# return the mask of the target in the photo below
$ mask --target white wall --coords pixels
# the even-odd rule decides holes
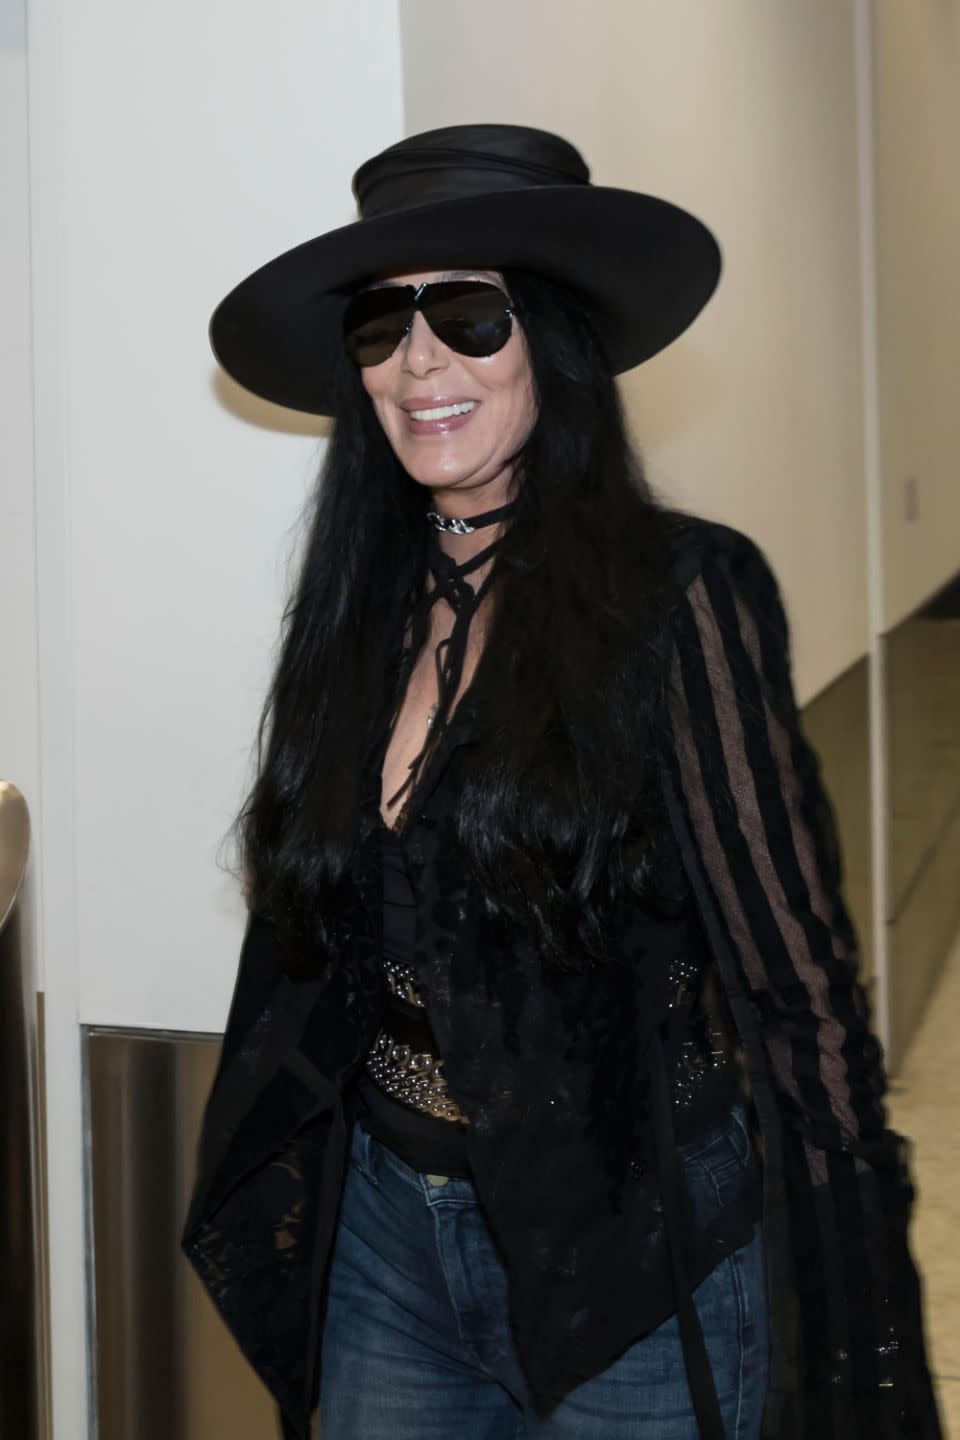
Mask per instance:
[[[216,868],[217,847],[238,805],[277,632],[295,521],[320,460],[322,426],[254,402],[218,374],[205,335],[211,309],[243,275],[283,248],[354,217],[349,177],[358,163],[402,132],[396,9],[384,0],[292,0],[281,9],[183,0],[152,8],[110,0],[28,0],[32,233],[34,292],[41,803],[37,817],[43,882],[55,1440],[87,1440],[80,1023],[219,1031],[226,1016],[244,918],[237,885]],[[3,495],[27,535],[32,509],[26,482]],[[23,259],[5,252],[24,239],[11,234],[0,254],[0,285],[16,283]],[[37,715],[23,712],[19,767],[28,775]],[[17,604],[28,607],[33,584],[25,570],[15,586]],[[8,105],[23,104],[22,48]],[[3,150],[3,177],[23,184]]]
[[[35,815],[39,805],[39,748],[31,346],[26,19],[25,0],[5,0],[0,9],[0,273],[0,436],[3,442],[0,463],[0,778],[18,785]],[[32,929],[35,886],[26,891]]]
[[[406,132],[452,123],[494,119],[555,129],[581,148],[597,182],[652,191],[691,209],[713,228],[725,253],[725,272],[715,298],[685,337],[627,378],[624,385],[635,433],[652,479],[679,502],[746,529],[766,548],[781,579],[793,621],[797,688],[804,701],[868,649],[853,12],[848,0],[727,0],[718,5],[696,0],[634,0],[629,4],[584,5],[566,0],[488,0],[484,7],[440,5],[439,0],[400,0]]]
[[[358,162],[398,134],[400,109],[395,20],[391,6],[296,3],[277,13],[218,0],[145,9],[109,0],[63,11],[63,310],[56,345],[64,368],[64,499],[69,511],[75,797],[79,1006],[84,1021],[217,1029],[233,970],[240,905],[234,881],[215,870],[215,849],[236,808],[277,629],[291,531],[320,459],[322,423],[254,403],[217,372],[205,333],[213,305],[249,270],[289,245],[353,217],[349,178]]]
[[[960,564],[960,152],[960,3],[956,0],[875,0],[873,8],[876,228],[878,268],[879,401],[883,513],[884,629],[891,629],[955,574]],[[910,519],[907,486],[915,486],[915,518]]]

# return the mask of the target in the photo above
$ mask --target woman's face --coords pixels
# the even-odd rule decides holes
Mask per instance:
[[[363,383],[398,460],[413,479],[434,491],[440,504],[442,495],[473,492],[473,514],[505,501],[512,459],[528,435],[536,412],[527,344],[515,318],[506,346],[491,356],[475,358],[457,354],[436,337],[418,310],[406,336],[385,362],[361,369]],[[450,279],[481,279],[505,288],[501,275],[494,271],[420,271],[389,276],[377,284],[412,285]],[[420,412],[470,401],[473,409],[450,418],[429,419]],[[445,513],[461,515],[464,507],[456,505]]]

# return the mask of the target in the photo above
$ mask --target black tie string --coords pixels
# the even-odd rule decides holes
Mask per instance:
[[[494,566],[475,590],[466,578],[494,555],[502,540],[502,535],[464,562],[458,564],[440,545],[440,530],[431,526],[427,562],[434,581],[433,588],[425,592],[410,618],[411,640],[408,666],[404,671],[396,708],[390,723],[391,730],[405,693],[409,670],[426,641],[432,608],[439,599],[447,599],[456,618],[450,635],[438,643],[435,654],[438,697],[434,717],[422,747],[411,763],[405,781],[387,802],[391,806],[409,791],[433,752],[460,689],[471,623],[494,579]],[[513,512],[517,504],[513,502],[471,518],[468,523],[474,530],[493,525]]]

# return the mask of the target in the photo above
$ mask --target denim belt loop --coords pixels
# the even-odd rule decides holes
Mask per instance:
[[[352,1141],[352,1159],[372,1185],[379,1185],[378,1162],[375,1145],[372,1138],[359,1123],[355,1123]]]

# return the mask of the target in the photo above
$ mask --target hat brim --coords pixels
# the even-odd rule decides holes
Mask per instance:
[[[351,289],[367,277],[387,271],[475,267],[498,270],[510,266],[538,271],[576,288],[588,306],[614,374],[626,371],[655,355],[686,330],[715,291],[722,268],[721,250],[711,231],[692,214],[660,198],[610,187],[557,185],[442,200],[351,223],[310,240],[273,259],[242,281],[217,307],[210,322],[210,341],[219,363],[243,387],[268,400],[310,414],[333,415],[333,365],[342,340],[342,314]]]

